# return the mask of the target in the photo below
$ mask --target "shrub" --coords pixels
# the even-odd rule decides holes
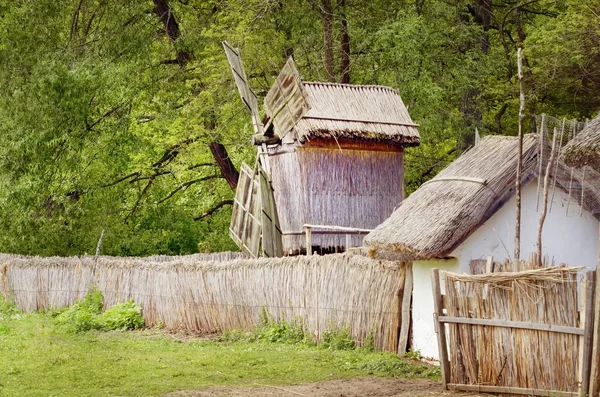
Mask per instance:
[[[55,323],[64,328],[69,332],[77,333],[92,330],[130,330],[142,328],[144,325],[144,320],[141,314],[141,308],[132,301],[115,305],[102,313],[103,303],[103,297],[101,292],[97,290],[90,290],[83,300],[76,303],[66,309],[56,312],[55,317]]]
[[[103,297],[100,291],[91,289],[82,301],[77,302],[65,310],[60,312],[55,318],[56,324],[65,328],[67,331],[76,333],[88,331],[93,329],[97,329],[96,319],[101,312],[103,303]]]
[[[132,330],[144,328],[144,319],[141,314],[141,308],[132,301],[131,299],[130,301],[113,306],[97,317],[96,321],[98,326],[98,329],[106,331],[111,330]]]

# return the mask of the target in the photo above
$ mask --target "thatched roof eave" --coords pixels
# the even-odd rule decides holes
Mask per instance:
[[[580,167],[589,166],[599,171],[600,171],[600,115],[593,120],[573,139],[563,148],[562,158],[567,165],[574,167]]]

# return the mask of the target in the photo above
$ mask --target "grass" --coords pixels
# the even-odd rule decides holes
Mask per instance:
[[[399,358],[392,354],[369,352],[364,349],[339,350],[327,349],[300,343],[273,343],[254,338],[221,338],[217,340],[177,339],[160,330],[118,331],[103,332],[95,331],[74,333],[56,325],[56,320],[49,314],[19,314],[13,310],[0,308],[0,396],[158,396],[170,391],[194,389],[216,385],[289,384],[368,375],[437,378],[437,370]]]

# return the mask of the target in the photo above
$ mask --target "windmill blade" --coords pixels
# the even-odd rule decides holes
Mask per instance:
[[[256,134],[263,134],[263,127],[259,113],[257,96],[250,87],[243,65],[239,50],[234,48],[224,40],[223,45],[229,63],[241,98],[248,110],[252,118],[254,130]]]
[[[306,98],[306,94],[302,85],[302,80],[299,72],[292,57],[290,57],[281,71],[272,87],[267,94],[264,101],[265,110],[271,119],[275,133],[279,138],[283,138],[306,113],[310,110],[310,106]]]

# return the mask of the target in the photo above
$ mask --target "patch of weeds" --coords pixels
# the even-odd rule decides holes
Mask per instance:
[[[365,339],[363,344],[362,349],[368,352],[375,352],[375,335],[374,331],[371,331],[367,336]]]
[[[14,301],[14,300],[7,298],[3,296],[0,296],[0,318],[4,318],[9,319],[17,317],[21,314]]]
[[[366,371],[372,374],[376,374],[394,377],[412,378],[414,377],[436,379],[440,377],[440,369],[437,367],[430,366],[423,364],[417,364],[395,356],[369,361],[360,361],[349,366],[350,368]]]
[[[409,349],[404,355],[405,358],[415,360],[419,360],[421,357],[421,353],[419,350],[415,350]]]
[[[68,308],[57,311],[51,314],[55,319],[55,324],[62,327],[68,332],[76,333],[94,330],[100,330],[104,331],[113,330],[130,330],[143,328],[144,324],[144,320],[141,314],[141,308],[132,301],[127,302],[116,305],[103,312],[103,297],[101,292],[97,290],[90,290],[82,301],[77,302]]]
[[[351,335],[349,328],[336,329],[332,327],[323,332],[321,340],[321,346],[328,349],[333,350],[351,350],[356,349],[357,346]]]
[[[291,321],[280,320],[278,321],[274,320],[263,307],[260,320],[261,325],[250,335],[250,341],[254,340],[259,341],[264,341],[276,343],[286,343],[312,345],[314,343],[310,334],[307,329],[302,317],[298,317]]]

